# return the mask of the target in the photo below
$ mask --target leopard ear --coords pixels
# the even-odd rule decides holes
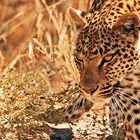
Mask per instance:
[[[127,14],[126,14],[119,18],[118,20],[112,28],[112,30],[116,33],[120,35],[128,35],[126,36],[134,35],[136,38],[137,36],[140,25],[140,20],[138,16],[134,13],[129,13]]]
[[[86,18],[85,17],[87,13],[83,11],[77,10],[73,8],[69,7],[68,10],[68,12],[72,20],[75,24],[77,28],[83,28],[85,26],[86,22]]]

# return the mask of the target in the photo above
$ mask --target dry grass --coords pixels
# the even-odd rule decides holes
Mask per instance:
[[[75,83],[78,83],[79,75],[73,60],[73,56],[75,32],[76,32],[75,27],[71,22],[66,12],[67,7],[72,6],[81,9],[88,10],[91,0],[85,0],[87,1],[79,0],[76,1],[72,0],[64,1],[38,0],[2,0],[0,3],[0,47],[1,45],[0,54],[0,71],[1,69],[0,80],[0,139],[4,140],[35,139],[41,140],[42,139],[49,139],[48,135],[52,132],[47,122],[59,123],[61,121],[65,121],[59,116],[63,116],[62,110],[68,103],[69,98],[65,98],[68,94],[72,94],[76,92]],[[52,117],[49,117],[50,113]]]
[[[66,106],[66,99],[65,97],[65,101],[61,102],[60,101],[65,95],[64,91],[59,93],[59,96],[52,91],[53,88],[51,86],[49,82],[48,82],[51,75],[50,71],[48,71],[45,69],[40,69],[40,70],[29,72],[24,73],[20,73],[20,74],[14,71],[10,71],[5,74],[1,75],[0,80],[1,78],[0,84],[1,82],[0,91],[0,139],[10,139],[8,140],[15,139],[46,139],[46,138],[50,133],[51,135],[51,130],[47,122],[60,123],[64,122],[66,120],[62,119],[62,118],[64,106],[64,102]],[[75,90],[74,89],[69,87],[69,89],[67,92],[71,93]],[[68,103],[68,98],[67,101]]]

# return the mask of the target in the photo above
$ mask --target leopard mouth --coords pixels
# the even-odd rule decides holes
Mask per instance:
[[[98,84],[94,90],[91,90],[87,91],[82,88],[79,89],[82,91],[82,95],[88,100],[93,102],[93,97],[92,97],[94,93],[98,90],[99,86]]]
[[[98,90],[99,86],[98,84],[95,89],[91,91],[91,96]]]
[[[117,91],[120,84],[120,82],[118,81],[113,85],[111,85],[107,87],[104,88],[107,88],[103,91],[101,92],[97,89],[99,89],[99,85],[97,85],[95,89],[89,92],[88,92],[81,88],[82,94],[86,99],[93,102],[95,99],[104,100],[102,99],[107,99],[114,95],[114,92]]]
[[[98,91],[99,87],[98,85],[93,91],[89,92],[87,92],[83,89],[80,91],[82,91],[82,95],[88,100],[94,102],[95,102],[95,100],[103,101],[101,100],[109,98],[112,96],[113,89],[111,88],[103,92],[100,92]]]
[[[90,94],[83,89],[81,88],[80,90],[83,92],[81,94],[88,100],[92,102],[93,102],[93,98],[92,98],[91,94]]]
[[[113,95],[113,88],[111,88],[109,89],[99,93],[99,97],[102,98],[106,98],[104,99],[109,98]]]

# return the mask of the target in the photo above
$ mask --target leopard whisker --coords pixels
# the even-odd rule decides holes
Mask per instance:
[[[63,96],[64,97],[62,98],[68,100],[72,98],[70,97],[75,97],[73,92],[69,92],[69,93]],[[77,92],[75,94],[79,95]]]
[[[130,89],[126,88],[128,87],[113,87],[113,89],[125,91]],[[140,91],[140,87],[136,87],[135,86],[134,91]]]
[[[118,94],[121,96],[132,102],[134,104],[138,106],[140,106],[137,104],[140,103],[140,100],[136,98],[134,98],[131,96],[129,96],[129,98],[127,94],[120,91],[117,91],[122,94]],[[137,101],[138,103],[136,103]],[[135,103],[135,101],[136,101],[136,102]]]
[[[133,119],[133,116],[125,105],[118,97],[116,99],[123,105],[126,110],[130,115]],[[115,94],[120,95],[118,93]]]
[[[68,105],[63,109],[63,113],[61,119],[60,117],[60,122],[67,113],[68,112],[70,111],[68,111],[69,109],[72,105],[71,105],[74,101],[75,99],[77,103],[77,100],[79,100],[79,94],[77,94],[77,95],[71,98]],[[72,109],[73,111],[73,106]]]
[[[114,110],[116,110],[115,106],[112,100],[113,99],[110,99],[110,103],[111,103],[110,107],[113,107]],[[115,114],[115,118],[117,121],[117,116]],[[112,115],[112,112],[111,113]]]
[[[80,95],[80,99],[79,97],[78,99],[75,103],[73,107],[73,112],[75,109],[76,108],[80,106],[79,102],[80,104],[82,100],[82,104],[84,102],[82,97]]]
[[[78,96],[73,99],[76,100],[73,104],[73,100],[71,100],[72,104],[69,104],[64,110],[63,116],[67,116],[68,118],[67,117],[68,121],[70,117],[71,119],[71,114],[75,114],[73,112],[79,108],[84,105],[85,99],[84,97],[80,96],[80,93]],[[62,116],[62,118],[63,118],[63,117]]]
[[[129,115],[133,118],[133,116],[126,106],[125,105],[121,100],[118,100],[124,107],[127,111]]]
[[[116,105],[118,106],[118,109],[119,107],[123,115],[125,115],[125,113],[119,103],[118,99],[115,97],[111,98],[113,99],[112,102],[112,104],[114,99],[114,104],[116,101]],[[114,108],[115,108],[115,107],[114,106]]]
[[[111,115],[113,115],[113,119],[116,120],[112,122],[111,120],[111,116],[110,119],[110,126],[112,129],[113,131],[114,127],[118,127],[121,122],[122,124],[123,120],[122,116],[126,115],[125,114],[125,113],[122,108],[114,96],[112,99],[111,97],[110,103],[113,105],[110,105],[110,109],[111,113],[110,111]],[[115,104],[118,105],[116,106],[120,108],[120,113],[119,113],[117,117],[116,112],[118,112],[118,110],[116,110],[116,108]],[[116,135],[116,131],[115,134],[112,130],[113,135]],[[112,100],[113,98],[114,102]],[[112,109],[113,106],[113,111]],[[113,114],[114,111],[114,116]],[[121,113],[122,111],[122,115]]]
[[[57,94],[62,95],[63,95],[61,100],[61,97],[59,101],[63,101],[64,99],[70,101],[68,100],[72,98],[70,97],[75,97],[75,94],[78,94],[79,95],[78,91],[79,93],[79,86],[76,85],[76,83],[74,88],[69,85],[65,90],[60,93]]]

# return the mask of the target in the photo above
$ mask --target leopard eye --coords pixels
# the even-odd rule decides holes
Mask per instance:
[[[75,61],[78,61],[79,63],[83,63],[83,59],[81,59],[76,56],[74,57]]]
[[[104,57],[101,62],[99,66],[99,70],[105,63],[109,62],[113,59],[114,55],[113,54],[109,54],[105,56]]]
[[[99,69],[101,69],[104,64],[108,62],[112,61],[112,60],[116,54],[117,55],[120,51],[121,50],[116,50],[114,53],[105,55],[102,60],[99,66]]]
[[[113,55],[111,54],[107,54],[109,55],[104,56],[104,58],[103,58],[105,62],[108,62],[112,60],[113,59]]]
[[[82,71],[83,67],[83,60],[78,58],[79,57],[75,56],[74,59],[77,67],[80,73]]]

